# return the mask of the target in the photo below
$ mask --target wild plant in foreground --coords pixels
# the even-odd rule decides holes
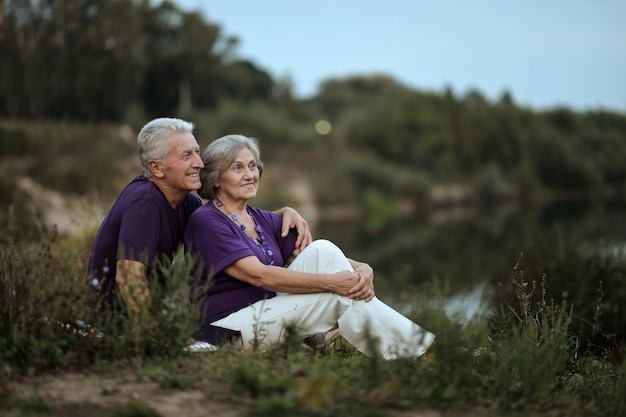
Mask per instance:
[[[187,344],[197,325],[197,311],[188,301],[187,282],[190,272],[189,264],[182,259],[172,264],[160,264],[155,267],[165,270],[166,286],[151,285],[151,296],[146,306],[148,314],[142,315],[140,320],[130,320],[125,317],[117,321],[103,321],[97,305],[95,283],[86,276],[86,260],[83,248],[69,246],[60,240],[54,229],[37,244],[26,243],[12,246],[0,246],[0,378],[15,372],[36,372],[51,368],[63,368],[75,365],[90,365],[101,359],[139,359],[155,355],[177,356],[183,354],[183,347]]]
[[[58,244],[56,231],[52,230],[38,245],[24,244],[0,247],[0,361],[3,372],[9,373],[15,370],[28,370],[33,371],[53,367],[61,367],[88,361],[83,338],[81,332],[86,323],[88,310],[84,298],[79,289],[82,283],[77,279],[84,264],[75,259],[76,252]]]
[[[221,347],[217,352],[185,355],[182,348],[195,328],[197,313],[187,299],[187,283],[192,263],[180,257],[171,265],[158,265],[166,273],[168,284],[161,293],[156,286],[146,307],[149,313],[137,320],[123,319],[118,327],[100,327],[91,332],[95,309],[86,293],[87,286],[84,247],[68,245],[52,232],[37,244],[22,244],[14,247],[0,246],[0,384],[14,373],[78,366],[96,372],[99,360],[175,388],[207,389],[219,386],[220,394],[246,407],[250,416],[302,415],[313,416],[389,415],[388,410],[427,407],[447,410],[476,408],[502,415],[508,412],[559,410],[560,415],[618,416],[626,404],[626,359],[611,361],[579,350],[570,327],[573,310],[566,297],[556,303],[545,295],[546,275],[539,282],[529,281],[516,267],[513,279],[517,302],[505,304],[505,309],[489,322],[478,319],[464,325],[453,322],[436,303],[427,304],[424,299],[446,298],[432,288],[419,291],[421,299],[415,299],[414,319],[437,335],[436,343],[423,358],[387,361],[367,357],[349,346],[321,353],[304,348],[296,328],[286,328],[285,342],[265,351],[243,350],[234,345]],[[212,384],[204,384],[209,374]],[[22,405],[9,405],[15,411]]]
[[[94,356],[96,360],[128,360],[139,366],[147,359],[155,356],[173,358],[184,354],[186,346],[193,342],[192,336],[198,327],[200,313],[195,305],[190,303],[188,281],[193,271],[194,262],[180,251],[173,262],[165,260],[156,260],[147,278],[150,294],[147,300],[134,299],[135,303],[140,307],[141,314],[129,313],[127,308],[106,310],[97,304],[98,282],[94,280],[90,281],[90,298],[93,302],[90,307],[90,323],[95,333]],[[123,307],[124,301],[118,292],[116,302]],[[159,274],[163,280],[158,279]]]
[[[565,297],[558,303],[547,299],[545,290],[546,276],[542,277],[541,283],[525,281],[523,271],[518,270],[519,262],[514,269],[513,284],[518,305],[506,304],[506,310],[500,314],[501,323],[493,327],[493,341],[492,348],[495,355],[491,371],[491,387],[494,395],[500,398],[508,408],[527,408],[529,403],[539,406],[548,402],[560,385],[575,355],[575,340],[570,328],[573,312]]]

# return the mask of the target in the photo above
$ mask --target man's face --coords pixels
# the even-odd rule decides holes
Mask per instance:
[[[200,156],[200,148],[194,136],[189,133],[181,133],[173,135],[170,139],[171,148],[166,158],[166,162],[162,169],[165,182],[170,189],[182,192],[187,192],[197,190],[201,187],[201,182],[199,176],[200,169],[204,166]]]

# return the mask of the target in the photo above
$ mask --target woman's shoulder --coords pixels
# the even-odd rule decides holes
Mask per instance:
[[[262,209],[248,205],[248,210],[249,210],[251,214],[261,217],[266,218],[281,217],[276,214],[270,211]]]
[[[219,212],[213,209],[212,203],[208,202],[203,204],[198,208],[191,214],[191,219],[195,219],[197,221],[206,221],[206,219],[214,219],[219,218]]]
[[[185,233],[187,237],[191,238],[191,237],[203,239],[221,233],[223,229],[228,226],[221,222],[220,213],[212,209],[210,203],[205,203],[193,212],[190,216],[185,229]]]
[[[256,222],[260,224],[265,230],[267,232],[279,233],[281,228],[282,222],[282,217],[276,213],[266,210],[255,208],[249,206],[249,210]]]
[[[188,227],[202,229],[208,228],[213,230],[213,235],[219,230],[229,230],[229,226],[232,226],[233,223],[216,208],[211,202],[207,202],[193,212],[189,219]]]
[[[252,214],[257,221],[266,222],[272,224],[282,224],[282,217],[277,214],[273,212],[266,210],[249,206],[248,206],[250,214]]]

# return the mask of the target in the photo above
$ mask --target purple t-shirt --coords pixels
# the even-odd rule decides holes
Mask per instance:
[[[234,278],[224,272],[225,268],[244,257],[255,256],[264,264],[269,265],[271,260],[253,240],[233,221],[209,202],[194,212],[189,221],[184,238],[186,251],[197,259],[202,270],[196,270],[190,284],[192,301],[200,307],[200,330],[195,339],[217,344],[238,333],[209,324],[260,300],[275,297],[275,293]],[[285,260],[294,252],[297,235],[295,229],[291,230],[287,237],[281,238],[282,218],[274,213],[249,206],[250,212],[261,229],[273,253],[274,266],[283,267]]]
[[[173,256],[183,242],[183,234],[191,213],[203,204],[198,197],[190,193],[184,199],[176,208],[172,208],[159,188],[152,182],[140,175],[134,178],[121,193],[102,223],[94,241],[88,266],[88,272],[91,285],[99,288],[103,308],[112,308],[116,302],[117,286],[115,281],[116,261],[120,259],[137,260],[147,266],[147,274],[157,261],[171,263]],[[165,277],[157,276],[161,285]]]

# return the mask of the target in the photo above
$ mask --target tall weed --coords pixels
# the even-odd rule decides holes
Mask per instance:
[[[151,296],[145,307],[148,312],[139,320],[102,321],[97,304],[96,294],[87,278],[85,249],[78,245],[69,246],[59,238],[53,230],[37,244],[0,245],[0,378],[7,377],[14,373],[35,373],[48,369],[91,365],[100,360],[128,360],[141,364],[143,358],[154,356],[180,356],[197,326],[197,312],[187,299],[187,283],[191,267],[183,258],[171,264],[156,266],[162,269],[166,278],[164,287],[151,283]]]
[[[88,310],[84,296],[80,291],[82,281],[78,278],[84,275],[84,264],[73,249],[58,244],[56,231],[54,229],[37,244],[0,245],[0,361],[3,365],[2,372],[23,371],[35,372],[42,369],[85,363],[88,357],[80,330],[88,319],[86,314]]]
[[[491,370],[490,388],[502,398],[504,404],[511,408],[528,407],[528,403],[540,406],[548,402],[566,374],[569,366],[575,357],[575,338],[571,331],[573,310],[564,297],[560,303],[547,299],[545,289],[546,277],[539,283],[525,281],[523,272],[516,265],[513,281],[518,305],[506,305],[507,310],[500,315],[501,322],[493,328],[493,351],[495,355]],[[539,297],[535,296],[539,290]]]

